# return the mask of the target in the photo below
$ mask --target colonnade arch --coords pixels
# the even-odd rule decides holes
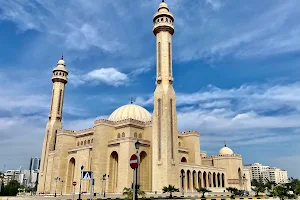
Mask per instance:
[[[109,185],[108,185],[110,189],[109,190],[113,192],[115,192],[117,191],[118,181],[118,153],[115,151],[113,151],[110,156],[109,163],[109,182],[108,180]]]
[[[67,185],[66,192],[70,194],[73,193],[73,186],[72,184],[74,180],[75,182],[75,158],[72,157],[69,161],[68,166],[67,181]]]
[[[187,170],[181,169],[180,174],[180,187],[181,185],[180,191],[184,190],[186,192],[196,192],[196,188],[202,187],[209,188],[224,188],[225,186],[225,177],[224,173],[216,172],[212,172],[208,170],[203,170],[199,171],[193,170]]]
[[[140,158],[139,175],[139,182],[142,190],[145,191],[151,191],[151,173],[150,175],[151,170],[151,166],[150,159],[146,152],[144,151],[143,150],[140,154]]]

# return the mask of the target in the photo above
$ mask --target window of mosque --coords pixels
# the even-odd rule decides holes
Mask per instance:
[[[184,157],[182,157],[181,162],[187,162],[187,159]]]
[[[134,136],[136,139],[137,137],[137,133],[135,131]]]
[[[79,140],[77,143],[77,146],[81,145],[80,144]]]
[[[161,21],[163,21],[163,18],[161,18]]]
[[[142,138],[142,133],[140,133],[139,136],[139,138]]]
[[[88,140],[88,144],[90,144],[90,140]]]
[[[61,72],[58,74],[61,75]]]
[[[91,143],[93,143],[93,139],[92,138]]]
[[[179,148],[181,146],[181,142],[179,142],[178,144]]]
[[[123,131],[122,136],[123,137],[125,137],[125,133]]]
[[[83,141],[81,141],[81,145],[83,145]]]
[[[120,133],[118,133],[117,136],[117,138],[120,138]]]
[[[86,139],[84,142],[84,145],[86,145]]]

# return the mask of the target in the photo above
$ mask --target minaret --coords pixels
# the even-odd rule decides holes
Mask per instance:
[[[153,161],[152,166],[153,166],[152,173],[153,173],[152,180],[152,191],[156,191],[160,192],[164,186],[168,186],[170,184],[179,187],[179,182],[180,178],[177,155],[178,155],[177,143],[178,131],[177,126],[176,103],[176,96],[173,88],[172,65],[172,36],[174,33],[174,18],[167,5],[163,0],[159,6],[158,11],[153,18],[153,32],[156,37],[156,51],[157,55],[156,62],[156,89],[154,93],[154,110],[153,114],[152,154]]]
[[[50,110],[48,122],[46,126],[45,138],[44,139],[41,160],[41,164],[39,177],[38,192],[46,192],[50,190],[52,180],[51,176],[52,170],[48,165],[49,161],[48,157],[50,152],[55,152],[56,146],[56,135],[58,130],[62,129],[62,114],[64,98],[64,94],[65,86],[68,81],[68,70],[66,69],[66,65],[62,55],[62,58],[58,61],[57,65],[53,70],[52,80],[53,84],[52,95]]]

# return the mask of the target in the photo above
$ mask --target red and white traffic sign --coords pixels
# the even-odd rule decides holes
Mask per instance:
[[[72,183],[74,187],[75,186],[76,186],[77,183],[75,181]]]
[[[130,159],[130,165],[132,169],[136,169],[138,166],[138,158],[136,154],[133,154]]]

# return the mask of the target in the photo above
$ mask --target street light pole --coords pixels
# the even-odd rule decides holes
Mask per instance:
[[[62,195],[63,185],[64,181],[62,179],[61,181],[61,197]]]
[[[136,172],[136,176],[135,185],[135,190],[134,190],[135,192],[134,197],[135,195],[135,200],[139,199],[138,198],[138,170],[140,162],[140,159],[139,152],[138,152],[141,145],[141,144],[137,139],[137,142],[135,142],[136,154],[138,158],[138,165],[136,169],[135,168]]]
[[[82,175],[84,167],[82,164],[81,168],[81,172],[80,181],[80,185],[79,196],[79,200],[81,200],[81,187]]]
[[[55,192],[54,197],[58,196],[56,194],[57,185],[57,181],[61,179],[58,177],[55,178],[56,183],[55,188]]]
[[[105,174],[103,176],[103,180],[102,178],[103,182],[103,186],[104,184],[103,189],[103,195],[105,198],[106,192],[105,194],[106,186],[106,176],[109,177],[109,175]]]

